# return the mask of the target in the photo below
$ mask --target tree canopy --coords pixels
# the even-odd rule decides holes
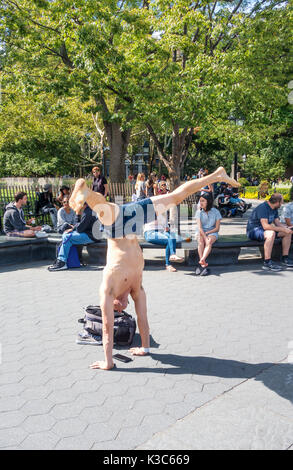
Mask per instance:
[[[99,116],[100,122],[99,130],[106,134],[111,154],[111,176],[113,180],[124,179],[124,161],[133,126],[145,126],[154,142],[160,157],[166,166],[174,186],[178,184],[181,171],[187,158],[195,157],[208,142],[219,142],[220,148],[224,147],[226,156],[236,151],[246,153],[270,147],[274,153],[281,141],[291,139],[292,121],[291,105],[287,103],[288,83],[292,75],[292,7],[289,2],[273,0],[245,1],[173,0],[132,1],[54,0],[3,0],[0,8],[2,56],[2,87],[5,93],[29,97],[49,110],[52,96],[59,102],[63,100],[65,110],[73,100],[88,117]],[[237,127],[228,117],[245,118],[245,126]],[[166,136],[171,137],[171,145],[164,148],[163,141]]]

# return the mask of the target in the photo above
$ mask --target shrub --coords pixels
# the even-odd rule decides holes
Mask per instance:
[[[240,177],[238,181],[241,185],[241,187],[245,187],[249,186],[249,183],[247,179],[242,177],[241,179]]]

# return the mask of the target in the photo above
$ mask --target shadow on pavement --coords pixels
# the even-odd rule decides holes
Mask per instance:
[[[267,387],[274,392],[293,403],[293,364],[282,364],[266,363],[252,364],[233,360],[208,357],[198,357],[182,356],[171,354],[159,354],[155,353],[150,355],[157,364],[158,368],[129,368],[126,372],[139,372],[162,373],[162,368],[167,376],[186,374],[223,378],[253,379],[262,383]],[[165,368],[166,365],[172,366],[169,368]],[[268,369],[273,369],[267,374]]]

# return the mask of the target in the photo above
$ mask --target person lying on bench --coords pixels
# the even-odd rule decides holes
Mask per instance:
[[[30,226],[25,220],[24,213],[22,208],[26,205],[28,200],[26,192],[20,192],[15,195],[15,202],[12,202],[7,205],[3,221],[5,235],[9,236],[27,238],[35,237],[36,233],[43,228],[39,226],[35,227]],[[28,222],[32,222],[31,218]]]

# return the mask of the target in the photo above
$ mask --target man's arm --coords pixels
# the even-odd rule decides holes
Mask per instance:
[[[271,230],[276,232],[280,232],[287,233],[287,234],[292,233],[291,230],[281,223],[279,219],[278,218],[274,220],[274,225],[268,223],[268,219],[261,218],[260,221],[264,230]]]
[[[91,210],[89,211],[84,211],[81,218],[80,222],[78,223],[74,226],[74,230],[75,230],[79,233],[85,232],[92,223],[92,217]]]

